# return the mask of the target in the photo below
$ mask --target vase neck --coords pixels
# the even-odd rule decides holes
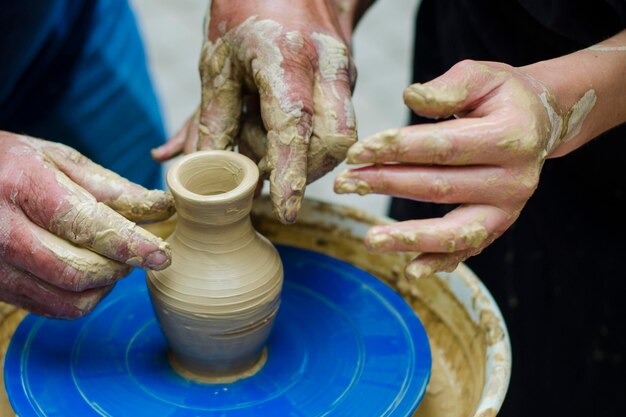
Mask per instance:
[[[252,226],[249,215],[231,223],[218,225],[210,224],[201,224],[181,218],[178,220],[175,233],[173,236],[187,247],[197,250],[206,251],[213,253],[224,253],[236,251],[249,244],[256,236],[256,232]]]
[[[258,169],[254,162],[243,155],[228,151],[200,151],[186,156],[175,163],[167,173],[167,183],[174,197],[175,203],[179,218],[200,225],[212,225],[216,226],[234,223],[249,216],[251,210],[254,191],[258,181]]]
[[[179,218],[185,222],[194,224],[198,227],[222,226],[238,222],[242,219],[248,217],[251,211],[253,199],[252,193],[240,196],[240,198],[229,202],[221,204],[192,201],[179,197],[173,191],[176,208]]]

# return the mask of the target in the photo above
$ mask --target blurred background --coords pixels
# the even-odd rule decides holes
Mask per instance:
[[[418,0],[377,0],[357,27],[353,41],[354,56],[359,76],[353,101],[358,123],[359,137],[363,138],[382,130],[405,125],[408,118],[408,111],[402,103],[402,91],[410,82],[414,17]],[[202,23],[208,0],[131,0],[131,4],[135,10],[145,41],[153,78],[159,95],[168,133],[171,136],[198,105],[200,88],[197,66],[202,40]],[[336,170],[308,187],[306,197],[354,207],[378,215],[386,215],[389,202],[389,197],[377,195],[362,196],[354,195],[335,195],[332,184],[335,174],[346,168],[342,163]]]

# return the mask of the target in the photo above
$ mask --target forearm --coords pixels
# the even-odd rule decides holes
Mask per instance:
[[[576,149],[606,131],[626,121],[626,30],[605,41],[592,47],[562,57],[536,63],[520,69],[541,83],[550,94],[546,103],[558,116],[556,122],[561,123],[562,127],[553,147],[549,151],[548,157],[559,157]]]

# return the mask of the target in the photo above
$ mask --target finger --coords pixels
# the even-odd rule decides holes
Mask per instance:
[[[319,57],[320,72],[316,77],[313,93],[314,107],[313,129],[308,154],[308,183],[312,182],[334,169],[341,162],[345,159],[348,148],[356,142],[357,138],[356,121],[353,106],[351,100],[351,86],[352,82],[349,51],[345,44],[329,36],[319,35],[314,38]]]
[[[283,71],[283,82],[276,82],[276,70],[259,60],[255,60],[252,64],[256,83],[259,89],[261,104],[261,112],[267,132],[267,164],[270,171],[270,194],[274,209],[280,221],[287,224],[295,222],[305,190],[307,167],[307,152],[312,129],[312,75],[304,66]],[[283,87],[289,85],[289,90]]]
[[[151,150],[151,157],[158,162],[163,162],[172,158],[184,151],[189,153],[197,148],[199,117],[199,109],[193,115],[188,118],[178,132],[164,144]]]
[[[458,251],[450,254],[434,253],[421,254],[409,263],[405,269],[405,276],[410,279],[422,279],[439,272],[451,272],[455,270],[459,264],[468,258],[477,254],[481,251],[479,250],[466,250],[462,251]]]
[[[365,243],[368,249],[374,252],[389,252],[393,251],[431,253],[451,253],[471,249],[484,248],[512,224],[516,217],[492,206],[480,205],[465,205],[456,208],[443,217],[420,220],[407,221],[384,226],[371,227],[366,236]]]
[[[254,194],[254,199],[261,195],[264,182],[269,176],[269,170],[267,166],[267,161],[265,156],[267,143],[267,134],[263,127],[262,121],[260,114],[252,117],[246,116],[244,119],[238,140],[238,151],[252,160],[256,163],[259,169],[259,179]]]
[[[214,43],[206,42],[203,48],[201,57],[200,72],[202,88],[198,130],[199,136],[197,150],[210,149],[224,150],[233,148],[234,140],[238,133],[242,109],[242,85],[231,59],[231,52],[229,44],[220,38]]]
[[[96,201],[92,195],[69,179],[65,174],[46,164],[34,164],[28,173],[20,176],[12,186],[14,190],[21,190],[15,193],[14,203],[35,223],[60,237],[73,243],[87,248],[107,257],[129,265],[157,269],[168,267],[171,259],[169,246],[162,240],[152,235],[102,203]]]
[[[373,193],[383,194],[423,201],[452,204],[461,203],[476,203],[495,204],[506,198],[516,202],[519,193],[518,182],[509,175],[503,168],[482,166],[460,167],[419,166],[389,164],[370,166],[344,171],[335,178],[334,191],[339,194],[348,193],[356,193],[362,195]]]
[[[159,190],[148,190],[93,162],[72,148],[61,144],[46,143],[41,148],[50,159],[65,175],[85,189],[99,201],[110,207],[127,218],[134,221],[154,221],[168,219],[175,211],[173,198],[170,193]]]
[[[267,134],[263,126],[263,122],[259,113],[258,115],[244,117],[244,119],[238,140],[237,139],[239,152],[254,161],[259,167],[261,181],[269,176],[269,172],[265,160],[267,145]]]
[[[7,302],[43,316],[59,318],[76,318],[81,317],[93,310],[98,303],[110,292],[113,286],[100,287],[80,292],[67,291],[44,282],[26,272],[7,264],[0,264],[0,300]]]
[[[84,248],[76,246],[62,239],[19,216],[12,216],[8,220],[8,239],[0,244],[4,260],[54,286],[74,292],[82,291],[91,288],[107,286],[130,273],[131,267],[122,263],[111,260]]]
[[[347,155],[347,162],[352,164],[398,162],[441,165],[469,165],[498,164],[510,159],[514,155],[507,150],[515,148],[514,143],[516,139],[520,141],[524,139],[521,132],[509,132],[507,120],[486,117],[478,119],[455,119],[433,124],[412,126],[384,131],[362,140],[351,147]]]
[[[429,82],[422,84],[413,84],[406,89],[403,96],[406,105],[419,115],[432,118],[446,118],[459,113],[466,113],[472,110],[475,103],[481,98],[487,95],[503,82],[503,78],[497,70],[477,62],[466,60],[455,65],[442,75]]]
[[[308,152],[308,175],[307,182],[311,183],[331,171],[344,160],[349,149],[357,140],[357,132],[354,111],[350,97],[349,85],[345,79],[340,82],[322,82],[316,84],[314,97],[315,105],[315,116],[313,120],[313,131]]]

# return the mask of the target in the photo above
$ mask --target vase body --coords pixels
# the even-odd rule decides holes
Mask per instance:
[[[257,366],[279,307],[283,278],[283,268],[277,251],[269,241],[254,230],[249,217],[254,192],[258,179],[258,169],[252,161],[240,154],[224,151],[203,151],[188,155],[172,165],[167,175],[167,183],[174,197],[178,215],[176,230],[168,239],[172,252],[172,263],[166,270],[148,272],[148,286],[153,306],[160,325],[170,345],[170,359],[175,369],[184,376],[206,382],[223,382],[240,378]]]

